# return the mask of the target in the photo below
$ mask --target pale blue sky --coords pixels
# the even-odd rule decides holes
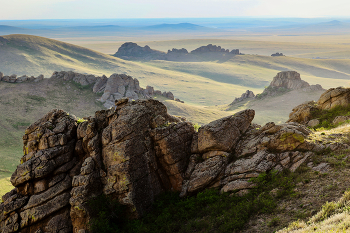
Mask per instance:
[[[250,16],[255,17],[350,17],[350,0],[178,0],[174,1],[164,0],[64,0],[0,0],[1,11],[0,20],[23,19],[85,19],[108,18],[169,18],[234,17]]]

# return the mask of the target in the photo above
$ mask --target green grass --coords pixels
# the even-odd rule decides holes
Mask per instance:
[[[47,100],[43,97],[35,95],[27,95],[27,98],[31,100],[33,100],[39,103],[40,104],[41,104]]]
[[[158,197],[153,207],[153,211],[141,219],[137,220],[129,220],[123,219],[119,215],[119,224],[115,225],[115,221],[110,216],[115,214],[122,211],[120,206],[115,205],[117,209],[110,208],[112,200],[101,197],[102,203],[95,205],[95,216],[90,223],[93,225],[98,223],[99,229],[92,232],[120,232],[131,233],[135,232],[143,233],[150,232],[154,233],[177,232],[238,232],[244,228],[249,220],[254,216],[258,214],[273,213],[277,205],[277,201],[282,198],[296,198],[297,196],[294,190],[295,184],[298,180],[298,173],[285,172],[278,174],[276,172],[262,173],[258,177],[251,180],[257,185],[248,194],[241,196],[234,193],[226,193],[220,194],[219,190],[209,189],[201,192],[194,196],[185,198],[180,198],[178,193],[170,192],[164,194]],[[277,191],[274,196],[269,192],[277,187]],[[270,224],[277,224],[277,219]],[[113,213],[110,215],[104,213]]]
[[[0,178],[0,203],[1,201],[1,197],[5,194],[10,191],[14,188],[10,182],[10,177],[5,177],[7,178]]]
[[[338,116],[350,116],[350,105],[346,107],[342,106],[336,106],[335,108],[328,110],[317,110],[312,112],[312,119],[318,119],[320,122],[320,124],[312,128],[316,129],[320,129],[321,128],[326,129],[330,129],[335,128],[342,124],[349,123],[350,123],[350,121],[345,122],[337,124],[333,124],[333,120]]]

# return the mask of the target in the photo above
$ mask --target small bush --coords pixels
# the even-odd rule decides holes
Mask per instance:
[[[197,133],[198,131],[198,129],[202,126],[197,123],[193,125],[194,128]]]
[[[77,120],[77,124],[79,124],[85,121],[86,121],[86,120],[82,118],[78,118]]]

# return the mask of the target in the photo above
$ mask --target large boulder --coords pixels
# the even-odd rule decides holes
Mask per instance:
[[[292,109],[292,111],[289,115],[289,120],[288,118],[287,122],[295,122],[307,124],[306,123],[311,120],[312,116],[312,112],[318,110],[318,107],[316,102],[314,101],[308,101],[304,103],[299,105]]]
[[[214,150],[221,151],[230,152],[234,149],[236,144],[242,135],[247,130],[251,123],[253,119],[255,114],[255,110],[247,109],[249,110],[244,110],[234,115],[222,118],[218,120],[212,122],[199,128],[198,133],[198,149],[199,153],[203,153]]]
[[[338,87],[336,88],[332,88],[328,90],[324,93],[322,94],[317,103],[319,108],[323,110],[326,110],[331,109],[335,107],[340,106],[346,107],[350,105],[350,88]]]

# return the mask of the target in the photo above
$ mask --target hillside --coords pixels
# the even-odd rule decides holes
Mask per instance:
[[[58,41],[40,37],[24,35],[10,35],[1,37],[9,42],[0,44],[0,71],[8,75],[12,74],[23,75],[21,74],[36,75],[43,74],[49,78],[54,71],[71,70],[76,72],[100,75],[104,74],[108,76],[114,73],[124,73],[138,79],[141,86],[151,85],[157,89],[171,92],[188,104],[207,106],[229,104],[234,98],[239,96],[248,89],[260,94],[275,74],[283,70],[296,70],[301,73],[302,78],[312,84],[320,84],[325,88],[349,85],[349,59],[335,59],[323,60],[288,57],[278,57],[251,55],[241,55],[232,57],[228,59],[222,59],[200,62],[151,61],[143,62],[127,61],[78,46]],[[233,48],[224,43],[223,48]]]
[[[11,35],[0,37],[7,42],[1,42],[0,49],[0,71],[7,75],[13,74],[20,75],[26,74],[37,76],[43,73],[47,79],[54,71],[69,70],[81,73],[100,75],[104,74],[108,76],[114,73],[123,73],[139,79],[141,86],[151,85],[157,89],[172,92],[181,99],[188,103],[203,105],[211,105],[220,104],[228,98],[227,103],[233,98],[239,96],[234,93],[242,93],[247,87],[236,85],[229,85],[197,75],[188,74],[171,70],[163,69],[144,64],[127,61],[81,47],[66,43],[41,37],[25,35]],[[256,92],[260,88],[254,88]],[[219,96],[225,95],[225,98]]]

